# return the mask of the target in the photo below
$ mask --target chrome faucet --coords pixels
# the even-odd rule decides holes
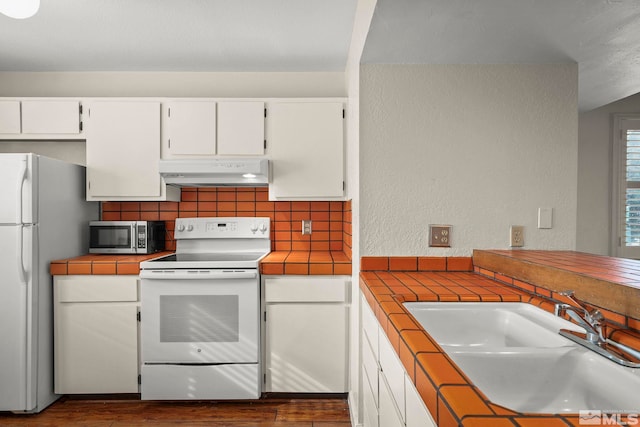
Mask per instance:
[[[598,309],[589,310],[584,304],[575,298],[573,290],[559,292],[559,294],[568,298],[573,304],[557,303],[555,306],[554,315],[562,317],[565,313],[586,331],[586,340],[591,343],[598,345],[605,343],[606,341],[602,331],[602,324],[604,317]]]
[[[571,330],[563,329],[559,330],[560,335],[573,341],[621,365],[635,369],[640,368],[640,351],[634,349],[605,337],[602,326],[605,321],[604,317],[598,309],[589,310],[584,303],[581,302],[574,297],[574,291],[573,290],[559,292],[559,294],[568,298],[574,304],[556,303],[554,312],[556,316],[562,316],[566,314],[587,332],[584,339]]]

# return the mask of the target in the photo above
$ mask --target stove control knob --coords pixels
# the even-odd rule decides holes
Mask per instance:
[[[193,231],[194,227],[192,224],[189,224],[187,227],[187,231],[189,232]]]
[[[181,225],[178,225],[177,229],[180,233],[181,232],[185,230],[185,228],[184,224],[179,224]]]
[[[267,227],[265,223],[261,223],[259,229],[263,234],[267,231]]]
[[[252,223],[250,227],[251,232],[255,234],[256,233],[258,229],[258,225],[256,223]]]

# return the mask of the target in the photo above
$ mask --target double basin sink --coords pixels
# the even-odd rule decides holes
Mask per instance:
[[[412,302],[404,303],[405,307],[441,347],[466,376],[493,402],[515,411],[529,413],[576,413],[595,410],[625,413],[640,413],[640,370],[621,366],[590,350],[558,334],[558,330],[563,329],[584,332],[579,326],[532,305],[524,303],[481,303]]]

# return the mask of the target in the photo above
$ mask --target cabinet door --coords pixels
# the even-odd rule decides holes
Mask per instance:
[[[20,108],[20,101],[0,101],[0,134],[19,134],[21,131]]]
[[[161,180],[158,166],[160,155],[160,102],[95,101],[88,106],[86,124],[87,192],[88,197],[158,197],[161,193]]]
[[[414,385],[405,373],[405,391],[406,413],[406,427],[436,427],[436,424]]]
[[[398,412],[398,409],[394,400],[385,376],[381,371],[380,375],[379,400],[379,425],[386,427],[404,427],[404,423]]]
[[[76,134],[80,133],[80,103],[77,101],[42,101],[22,101],[22,134]]]
[[[166,103],[165,114],[167,138],[167,149],[170,157],[182,157],[207,155],[212,156],[216,151],[216,103],[205,101],[181,101]]]
[[[273,166],[272,182],[269,189],[270,199],[336,198],[343,197],[344,191],[343,141],[344,137],[343,112],[343,104],[339,102],[282,102],[269,105],[267,119],[267,145]]]
[[[266,339],[266,354],[267,392],[347,392],[347,328],[348,308],[342,304],[303,303],[283,303],[281,304],[267,304]]]
[[[378,399],[378,393],[377,389],[378,377],[377,372],[375,378],[376,386],[374,391],[366,374],[362,371],[363,414],[363,427],[378,427],[378,409],[377,405]]]
[[[56,365],[55,392],[60,394],[71,393],[138,393],[137,308],[135,303],[82,303],[59,303],[56,309]]]
[[[219,155],[264,155],[264,102],[246,102],[218,102],[218,127],[217,131],[218,151]]]

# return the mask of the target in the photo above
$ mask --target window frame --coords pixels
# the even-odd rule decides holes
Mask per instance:
[[[611,252],[613,256],[627,258],[640,259],[640,246],[627,246],[623,244],[626,231],[625,211],[626,213],[626,191],[627,187],[626,170],[627,151],[626,150],[626,130],[631,128],[640,130],[640,113],[636,114],[613,114],[612,137],[612,182],[611,205]]]

